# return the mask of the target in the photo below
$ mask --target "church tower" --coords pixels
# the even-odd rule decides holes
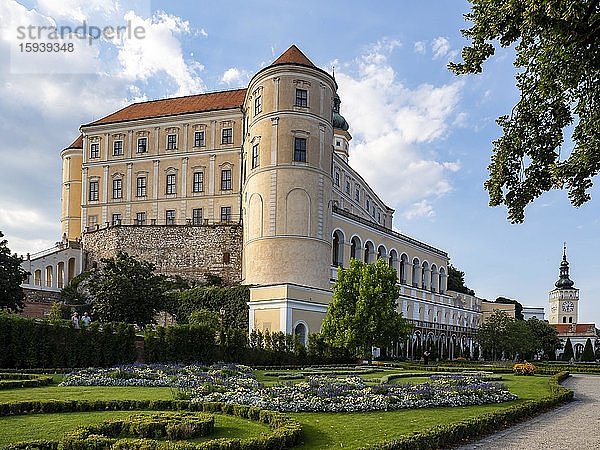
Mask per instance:
[[[549,324],[576,324],[578,321],[578,312],[579,290],[574,287],[574,283],[569,277],[569,264],[566,255],[566,243],[563,249],[563,258],[560,267],[558,280],[555,284],[555,288],[549,294],[550,311],[549,320]]]

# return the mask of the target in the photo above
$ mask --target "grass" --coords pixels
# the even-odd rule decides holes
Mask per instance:
[[[359,413],[294,413],[289,415],[303,424],[304,444],[298,448],[306,449],[341,448],[355,448],[425,430],[436,425],[455,423],[473,417],[500,410],[525,401],[538,399],[550,394],[548,376],[520,377],[513,375],[506,375],[504,381],[509,390],[519,396],[518,400],[501,404],[474,406],[455,408],[428,408],[383,412]],[[420,377],[407,379],[413,381],[421,381]]]
[[[547,376],[523,377],[507,374],[502,377],[509,390],[519,396],[518,400],[501,404],[452,408],[429,408],[384,412],[358,413],[295,413],[289,415],[302,423],[304,442],[299,448],[306,449],[341,448],[355,448],[423,430],[439,424],[449,424],[486,413],[497,411],[522,402],[542,398],[550,393]],[[16,441],[55,437],[84,424],[90,424],[91,420],[100,421],[120,415],[128,416],[131,412],[98,412],[23,416],[0,418],[0,446]],[[66,387],[51,386],[39,388],[17,389],[2,392],[0,402],[51,399],[172,399],[172,391],[168,388],[83,387]],[[242,419],[218,416],[231,422],[222,422],[220,433],[232,433],[228,437],[244,437],[234,433],[261,433],[254,427],[265,427]],[[400,382],[418,382],[427,381],[424,376],[396,380]],[[372,381],[384,374],[393,372],[365,375],[365,379]],[[259,380],[264,377],[259,373]]]
[[[7,417],[0,418],[0,447],[21,441],[28,441],[38,439],[46,439],[51,440],[84,425],[92,425],[106,420],[124,418],[140,412],[124,411],[103,411],[101,412],[54,414],[42,414]],[[215,431],[209,436],[193,440],[199,442],[206,440],[220,438],[244,438],[253,437],[268,432],[268,426],[255,422],[227,415],[215,414]]]

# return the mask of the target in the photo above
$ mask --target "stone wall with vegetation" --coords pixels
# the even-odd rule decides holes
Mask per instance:
[[[227,283],[235,283],[241,281],[242,254],[242,226],[235,224],[218,224],[220,225],[182,226],[147,225],[143,226],[114,226],[83,234],[82,243],[86,255],[84,267],[87,270],[99,263],[100,259],[114,257],[120,250],[134,257],[148,261],[155,265],[157,272],[166,275],[179,275],[185,278],[203,279],[206,273],[218,275]]]

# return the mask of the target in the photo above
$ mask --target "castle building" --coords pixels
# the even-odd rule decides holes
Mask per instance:
[[[571,341],[576,359],[578,359],[583,352],[587,339],[590,339],[594,349],[599,345],[598,334],[595,324],[591,323],[579,323],[579,289],[574,287],[574,281],[570,280],[569,269],[569,265],[566,254],[566,243],[563,248],[563,255],[559,271],[559,278],[555,284],[555,288],[549,292],[549,324],[553,325],[558,333],[558,337],[565,343],[568,338]]]
[[[246,88],[131,104],[103,118],[81,126],[81,136],[60,154],[63,158],[62,231],[65,242],[79,241],[83,249],[82,268],[88,268],[121,250],[153,262],[159,272],[199,278],[209,271],[221,275],[228,281],[252,285],[249,306],[250,329],[273,330],[295,333],[305,341],[309,333],[318,332],[329,302],[338,267],[347,267],[351,258],[372,262],[383,257],[397,272],[401,292],[397,308],[415,325],[413,337],[393,350],[399,354],[414,356],[424,345],[433,346],[442,354],[458,356],[472,350],[475,330],[481,320],[480,301],[461,299],[446,292],[448,256],[444,251],[392,230],[393,212],[348,162],[351,137],[349,125],[342,115],[335,77],[314,65],[295,45],[291,47],[272,63],[254,74]]]

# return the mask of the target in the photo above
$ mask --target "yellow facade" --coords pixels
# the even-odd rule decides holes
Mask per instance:
[[[63,151],[63,231],[71,240],[88,231],[111,226],[161,225],[204,225],[226,221],[243,223],[242,282],[251,285],[250,329],[293,332],[304,336],[319,331],[331,297],[331,285],[335,281],[337,267],[347,267],[351,258],[372,262],[381,257],[397,270],[401,293],[397,309],[414,322],[460,328],[470,327],[479,322],[479,305],[465,305],[446,293],[447,253],[392,230],[394,210],[386,205],[361,176],[348,163],[350,135],[347,122],[340,115],[336,79],[314,65],[294,45],[279,58],[253,76],[246,89],[134,104],[83,127],[80,147]]]

